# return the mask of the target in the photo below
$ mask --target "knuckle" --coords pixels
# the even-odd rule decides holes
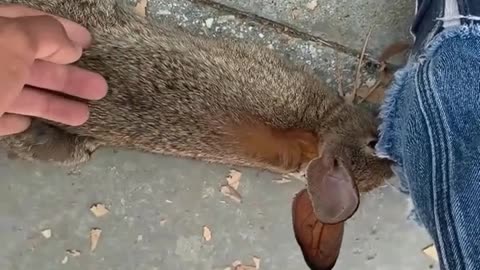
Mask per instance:
[[[32,103],[32,110],[34,115],[38,117],[49,119],[51,118],[52,112],[52,106],[51,101],[49,97],[49,94],[43,93],[37,93],[33,96],[35,99],[34,103]]]
[[[61,90],[65,89],[68,77],[68,72],[67,67],[63,65],[47,64],[44,63],[44,67],[42,70],[42,74],[43,80],[55,84],[55,88]]]
[[[3,18],[0,22],[1,23],[0,30],[0,36],[4,37],[5,38],[11,42],[21,42],[21,44],[28,44],[29,40],[29,39],[25,25],[19,20],[17,19]]]

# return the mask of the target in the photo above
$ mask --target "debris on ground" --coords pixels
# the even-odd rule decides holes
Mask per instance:
[[[100,217],[104,216],[109,213],[109,211],[104,204],[98,203],[99,204],[94,204],[90,209],[90,210],[95,216],[96,217]]]
[[[212,239],[212,233],[210,229],[206,226],[203,226],[203,236],[204,240],[208,242],[209,241]]]
[[[315,10],[317,8],[318,4],[318,0],[313,0],[311,1],[306,4],[306,8],[310,10]]]
[[[423,249],[423,253],[429,257],[430,258],[438,262],[439,260],[437,251],[434,245],[431,245]]]
[[[283,184],[292,182],[292,180],[288,178],[284,177],[283,177],[279,180],[273,180],[273,182],[279,184]]]
[[[238,190],[242,173],[238,171],[234,170],[230,170],[230,172],[227,178],[228,185],[229,185],[235,189],[236,190]]]
[[[65,256],[61,262],[62,264],[66,264],[68,262],[69,258],[68,256]]]
[[[282,175],[282,181],[283,179],[288,180],[298,180],[302,182],[303,183],[307,184],[306,175],[305,177],[305,172],[296,172],[294,173],[290,173]]]
[[[46,239],[50,239],[52,235],[52,233],[51,229],[46,229],[42,231],[41,232],[42,236]]]
[[[101,229],[97,228],[92,228],[90,232],[90,251],[92,252],[96,250],[98,244],[102,231]]]
[[[254,263],[255,267],[257,270],[260,269],[260,265],[261,259],[259,257],[255,256],[252,258]]]
[[[235,261],[228,267],[223,270],[259,270],[260,268],[260,263],[261,259],[258,257],[254,256],[252,259],[254,264],[252,265],[245,265],[239,260]]]
[[[81,252],[79,250],[73,249],[68,249],[70,250],[66,250],[67,254],[73,257],[77,257],[81,255]]]
[[[242,174],[241,172],[234,170],[230,170],[229,174],[226,179],[227,183],[221,186],[220,191],[221,193],[235,201],[239,203],[243,202],[242,201],[242,197],[238,191],[237,191],[239,187]]]
[[[242,198],[240,194],[234,188],[227,184],[228,185],[222,185],[220,189],[220,192],[231,199],[238,203],[240,203],[242,202]]]
[[[162,218],[160,221],[160,225],[163,226],[166,224],[167,220],[168,219]]]
[[[213,18],[209,18],[205,20],[205,25],[207,28],[211,28],[213,24],[214,20]]]
[[[137,0],[137,5],[135,7],[135,13],[136,13],[141,16],[145,17],[146,15],[146,11],[148,0],[139,0],[138,2]]]

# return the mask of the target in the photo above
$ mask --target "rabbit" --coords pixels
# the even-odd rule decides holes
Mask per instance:
[[[393,175],[390,161],[375,155],[378,121],[374,112],[346,103],[342,97],[327,88],[307,66],[292,63],[271,50],[252,43],[197,36],[179,28],[158,23],[137,15],[128,5],[112,0],[0,0],[1,4],[21,4],[72,20],[88,28],[93,36],[93,43],[75,65],[100,73],[108,82],[109,92],[104,99],[90,102],[90,118],[83,126],[71,127],[35,118],[29,129],[20,134],[0,137],[0,144],[12,154],[22,159],[46,161],[62,165],[78,165],[88,161],[99,147],[115,147],[234,165],[264,169],[280,173],[307,171],[308,196],[298,195],[298,205],[310,205],[311,209],[306,211],[325,224],[341,224],[353,214],[358,206],[358,193],[372,190]],[[332,255],[323,266],[315,265],[315,253],[310,253],[309,265],[314,269],[331,269]],[[302,232],[308,234],[310,229],[295,227],[295,234],[302,247],[307,241]],[[333,225],[335,230],[334,243],[340,243],[344,225]],[[328,240],[326,246],[338,251],[339,245],[329,247]],[[296,223],[301,224],[301,219],[294,218]]]
[[[99,146],[128,148],[155,153],[192,158],[213,162],[260,168],[283,173],[297,171],[318,155],[325,146],[344,164],[348,165],[361,191],[366,191],[378,186],[391,175],[390,162],[375,155],[375,145],[377,138],[377,119],[372,112],[345,103],[341,97],[326,88],[308,67],[290,63],[271,50],[258,45],[222,39],[211,39],[194,35],[179,28],[160,24],[136,15],[130,7],[113,0],[0,0],[1,4],[10,3],[21,4],[72,20],[85,26],[91,31],[94,39],[93,43],[76,65],[102,74],[108,82],[109,94],[102,100],[90,102],[91,112],[90,119],[80,127],[69,127],[40,120],[35,120],[30,129],[21,134],[2,138],[2,144],[22,158],[44,160],[70,165],[84,163]]]

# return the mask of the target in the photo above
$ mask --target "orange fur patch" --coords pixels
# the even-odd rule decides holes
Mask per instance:
[[[300,169],[301,166],[318,156],[318,146],[319,140],[317,135],[313,132],[307,130],[297,129],[283,129],[273,128],[263,123],[249,121],[241,123],[229,128],[228,132],[234,144],[238,146],[240,151],[248,158],[253,159],[252,161],[263,163],[276,167],[282,170],[290,171]]]

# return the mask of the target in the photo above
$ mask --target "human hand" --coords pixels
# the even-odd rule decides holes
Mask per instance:
[[[105,81],[100,75],[68,64],[75,62],[81,57],[83,49],[87,48],[91,40],[91,36],[87,29],[73,22],[18,5],[1,5],[0,10],[0,126],[0,136],[18,133],[28,129],[32,117],[38,117],[68,125],[76,126],[85,123],[89,115],[88,105],[77,99],[96,100],[103,98],[107,91],[107,85]],[[78,97],[76,100],[67,98],[66,96]]]

